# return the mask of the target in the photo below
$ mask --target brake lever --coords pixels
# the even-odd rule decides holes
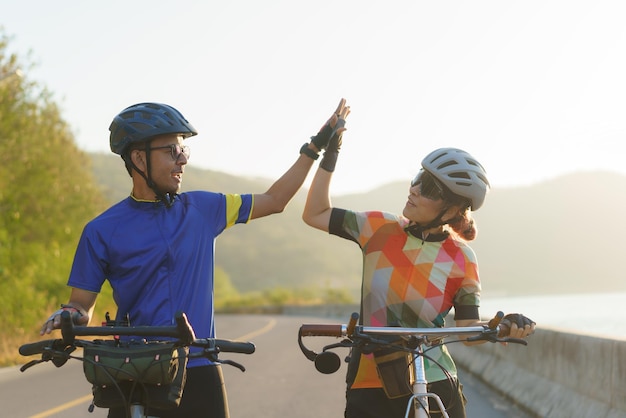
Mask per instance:
[[[232,366],[237,368],[243,372],[245,372],[245,367],[242,365],[234,361],[230,360],[220,360],[218,361],[220,364],[224,364]]]
[[[324,346],[322,350],[323,352],[326,351],[336,348],[350,348],[354,346],[354,342],[348,339],[345,339],[340,342]]]
[[[468,342],[483,341],[494,342],[503,342],[502,339],[497,336],[498,330],[494,329],[486,328],[484,332],[480,334],[470,337],[465,340]]]
[[[484,341],[496,343],[496,342],[507,343],[512,343],[524,345],[528,345],[528,342],[524,339],[508,337],[497,337],[497,330],[492,331],[487,331],[481,334],[471,337],[467,338],[466,341],[471,342],[480,341]]]
[[[44,362],[48,361],[50,360],[41,359],[37,359],[39,360],[32,360],[25,364],[20,367],[20,371],[23,372],[27,370],[29,368],[33,366]]]
[[[524,339],[508,337],[504,337],[502,338],[497,338],[497,342],[511,343],[520,344],[525,346],[528,345],[528,341],[527,341]]]

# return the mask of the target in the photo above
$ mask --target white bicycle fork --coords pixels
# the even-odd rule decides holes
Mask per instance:
[[[442,414],[443,418],[449,418],[442,401],[437,394],[427,392],[427,381],[426,379],[422,344],[420,344],[418,350],[418,355],[413,359],[413,364],[415,380],[413,384],[413,394],[409,400],[404,418],[409,418],[411,409],[414,409],[415,413],[414,418],[426,418],[430,417],[429,412],[429,407],[428,398],[433,398],[437,403]]]

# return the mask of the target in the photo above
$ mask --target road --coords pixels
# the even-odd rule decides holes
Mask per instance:
[[[304,357],[297,345],[297,331],[301,324],[327,322],[318,318],[254,315],[220,315],[217,319],[219,337],[254,341],[257,348],[256,352],[249,356],[237,354],[226,357],[244,364],[247,370],[243,373],[232,367],[224,366],[231,416],[235,418],[254,416],[261,418],[292,416],[304,418],[343,417],[345,364],[336,374],[326,375],[318,373],[311,362]],[[14,418],[27,417],[33,418],[60,417],[68,418],[87,417],[97,418],[106,417],[106,410],[96,408],[91,415],[86,411],[91,401],[90,386],[83,377],[81,364],[77,361],[71,361],[59,369],[49,363],[38,365],[21,374],[18,367],[0,369],[0,415]],[[460,375],[468,398],[468,417],[495,418],[529,418],[470,375]],[[308,338],[305,344],[316,351],[329,340]]]

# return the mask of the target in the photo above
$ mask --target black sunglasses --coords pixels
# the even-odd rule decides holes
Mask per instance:
[[[419,191],[420,195],[431,200],[439,200],[445,198],[446,194],[445,186],[430,173],[422,169],[419,172],[411,182],[411,187],[419,186]]]
[[[174,161],[178,161],[181,155],[184,155],[186,159],[190,159],[190,150],[189,146],[185,145],[175,144],[171,144],[163,146],[155,147],[148,148],[151,150],[166,149],[170,149],[171,157]]]

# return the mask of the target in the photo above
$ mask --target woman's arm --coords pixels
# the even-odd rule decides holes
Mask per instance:
[[[317,229],[328,232],[332,206],[330,196],[330,182],[333,174],[321,168],[318,168],[309,190],[302,217],[305,223]]]

